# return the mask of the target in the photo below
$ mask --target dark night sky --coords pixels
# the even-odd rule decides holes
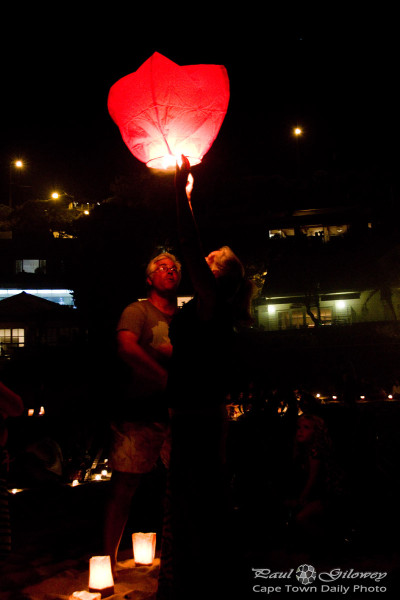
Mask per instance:
[[[399,46],[394,29],[394,14],[380,12],[351,15],[347,12],[333,14],[319,12],[288,17],[289,7],[278,14],[245,14],[242,7],[217,19],[208,6],[197,7],[198,14],[185,17],[186,25],[171,24],[182,19],[171,14],[171,5],[154,19],[155,7],[141,13],[99,9],[94,3],[92,15],[86,17],[68,3],[68,13],[59,8],[27,13],[25,8],[11,9],[8,19],[10,35],[1,41],[2,62],[1,191],[3,202],[7,202],[8,166],[11,159],[20,155],[28,164],[23,176],[36,197],[45,197],[51,189],[57,188],[90,201],[102,200],[109,195],[109,187],[116,176],[145,168],[128,151],[107,111],[107,96],[111,85],[121,77],[135,70],[156,50],[179,64],[213,63],[226,65],[231,85],[231,97],[228,113],[215,144],[204,160],[204,166],[218,154],[221,168],[256,175],[286,174],[295,150],[290,128],[299,123],[305,130],[301,148],[309,170],[331,169],[334,161],[341,168],[372,168],[379,164],[392,171],[397,165],[398,129],[398,93],[397,89]]]

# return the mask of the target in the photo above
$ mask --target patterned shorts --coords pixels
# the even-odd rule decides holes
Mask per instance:
[[[130,422],[119,424],[112,423],[112,441],[110,455],[110,460],[112,468],[120,472],[135,473],[141,474],[150,472],[156,465],[159,456],[164,464],[168,469],[169,464],[171,444],[170,429],[169,425],[165,423],[154,423]]]

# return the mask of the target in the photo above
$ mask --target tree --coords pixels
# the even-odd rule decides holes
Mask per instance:
[[[12,221],[11,217],[12,213],[12,209],[4,204],[0,204],[0,231],[7,231],[12,230]]]
[[[36,235],[43,235],[52,236],[54,232],[61,232],[61,236],[75,235],[76,229],[75,227],[77,219],[82,218],[82,213],[74,208],[70,209],[66,204],[52,200],[30,200],[19,206],[13,211],[11,215],[13,230],[22,233],[33,233]]]

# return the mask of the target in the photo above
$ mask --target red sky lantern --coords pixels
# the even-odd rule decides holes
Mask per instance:
[[[135,72],[122,78],[111,87],[108,99],[108,109],[112,118],[119,128],[124,141],[134,156],[151,168],[167,168],[175,165],[177,157],[183,154],[188,157],[191,165],[198,164],[209,149],[217,136],[228,108],[229,96],[229,80],[225,67],[220,65],[200,65],[180,66],[156,52]]]

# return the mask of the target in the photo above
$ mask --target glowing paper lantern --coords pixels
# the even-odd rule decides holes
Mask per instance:
[[[90,558],[89,565],[89,591],[93,593],[100,593],[102,598],[106,597],[114,593],[114,583],[112,573],[110,556],[95,556]]]
[[[119,128],[124,141],[134,156],[152,168],[167,168],[175,165],[176,158],[184,154],[189,160],[191,165],[198,164],[209,149],[217,136],[227,111],[229,99],[229,80],[225,67],[221,65],[200,65],[180,66],[156,52],[135,72],[122,78],[111,87],[108,99],[108,109],[112,118]]]
[[[146,533],[140,532],[132,534],[132,539],[134,560],[137,565],[151,565],[154,561],[156,545],[156,533],[152,532]]]

